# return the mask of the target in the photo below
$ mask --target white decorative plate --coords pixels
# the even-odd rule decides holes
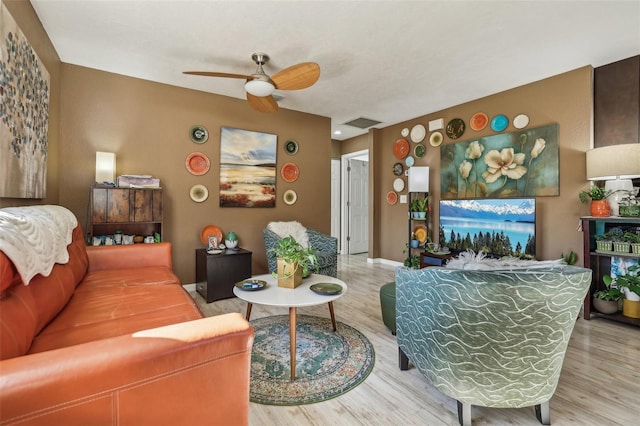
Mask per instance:
[[[204,202],[208,197],[208,190],[204,185],[200,184],[196,184],[191,187],[190,192],[190,196],[193,201],[200,203],[200,202]]]
[[[426,130],[425,127],[421,124],[417,124],[412,128],[410,137],[411,139],[414,143],[418,143],[425,139],[426,134]]]
[[[403,179],[401,178],[396,178],[393,183],[393,187],[396,192],[400,192],[404,190],[405,183]]]
[[[409,129],[407,128],[403,128],[401,132],[402,137],[407,137],[409,134]]]
[[[293,205],[297,200],[297,194],[293,189],[292,191],[291,189],[284,192],[283,197],[284,202],[288,205]]]
[[[514,127],[518,129],[521,129],[525,127],[529,124],[529,118],[527,115],[523,114],[519,114],[514,118],[513,123]]]
[[[437,131],[433,133],[432,133],[429,140],[431,145],[435,147],[439,146],[442,142],[443,140],[443,136],[441,132]]]

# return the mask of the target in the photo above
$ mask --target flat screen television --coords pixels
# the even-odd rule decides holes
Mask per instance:
[[[442,246],[457,252],[468,250],[483,252],[492,257],[511,256],[531,259],[535,258],[536,244],[535,240],[536,230],[536,205],[535,198],[503,199],[483,199],[441,200],[439,204],[439,241]]]

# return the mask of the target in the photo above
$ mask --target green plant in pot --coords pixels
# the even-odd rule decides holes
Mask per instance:
[[[602,186],[593,185],[590,189],[581,191],[579,194],[579,200],[583,203],[587,202],[588,199],[591,199],[590,211],[592,216],[601,217],[605,217],[610,216],[611,211],[607,200],[605,199],[613,192],[605,190]]]
[[[427,195],[423,198],[417,198],[411,201],[411,210],[414,214],[413,217],[420,218],[425,218],[428,207],[429,196]]]
[[[625,275],[620,275],[615,279],[615,283],[623,295],[623,315],[634,318],[640,318],[640,265],[629,266]],[[608,275],[603,276],[603,278],[605,285],[611,286],[614,281],[612,277]]]
[[[278,286],[290,288],[294,288],[301,284],[303,275],[308,276],[311,267],[317,264],[317,256],[314,249],[310,246],[305,248],[290,235],[279,240],[277,246],[269,249],[268,254],[273,255],[277,258],[278,266],[278,271],[273,274],[278,279]]]
[[[612,286],[612,281],[608,275],[602,278],[606,289],[596,291],[593,295],[593,307],[600,312],[606,314],[611,314],[616,313],[619,309],[619,301],[622,299],[623,295],[620,289],[616,286]],[[609,279],[606,279],[607,276]]]

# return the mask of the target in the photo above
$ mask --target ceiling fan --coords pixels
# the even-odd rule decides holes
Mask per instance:
[[[277,89],[282,90],[296,90],[308,88],[314,84],[318,80],[320,73],[320,69],[318,64],[313,62],[306,62],[297,64],[284,69],[270,77],[263,71],[263,65],[269,61],[269,55],[260,52],[252,54],[252,59],[257,65],[257,70],[252,74],[248,75],[231,73],[199,71],[185,71],[183,74],[217,77],[246,79],[245,88],[247,92],[247,99],[251,107],[261,112],[275,112],[279,109],[276,101],[272,95],[273,91]]]

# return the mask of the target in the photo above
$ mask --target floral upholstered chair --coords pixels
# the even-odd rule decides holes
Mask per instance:
[[[298,222],[293,221],[291,222],[270,222],[267,227],[263,229],[263,234],[269,272],[272,273],[277,270],[277,260],[274,254],[270,253],[270,248],[276,247],[280,239],[290,235],[294,237],[303,247],[311,246],[314,249],[318,259],[316,265],[312,268],[311,272],[334,277],[337,277],[337,239],[333,237],[323,234],[313,229],[304,227]]]
[[[571,266],[558,266],[519,270],[461,270],[433,267],[418,270],[398,268],[396,272],[396,318],[401,370],[407,370],[409,361],[441,392],[458,401],[458,417],[461,425],[471,425],[471,405],[504,408],[535,406],[536,415],[542,424],[550,424],[549,402],[556,389],[570,336],[591,281],[591,270]]]

